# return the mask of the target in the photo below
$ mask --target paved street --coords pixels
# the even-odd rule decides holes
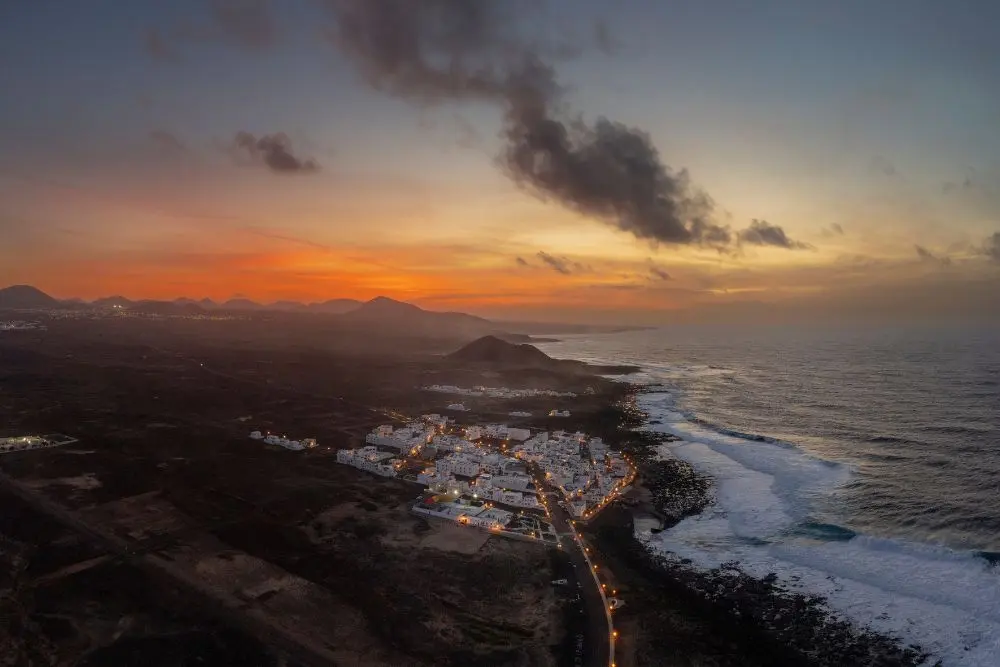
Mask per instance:
[[[577,580],[581,583],[580,593],[585,606],[586,618],[582,667],[609,667],[611,652],[609,630],[605,605],[598,585],[589,571],[589,566],[582,548],[572,536],[574,532],[568,512],[556,502],[561,496],[548,483],[537,465],[531,464],[529,470],[537,489],[543,492],[549,513],[549,519],[562,538],[563,549],[569,557],[576,571]]]

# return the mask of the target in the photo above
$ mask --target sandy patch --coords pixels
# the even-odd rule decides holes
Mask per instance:
[[[474,554],[480,550],[490,537],[489,533],[472,528],[460,526],[455,523],[442,520],[430,522],[431,530],[424,535],[420,542],[421,548],[431,548],[465,554]]]
[[[55,485],[69,486],[78,490],[90,490],[99,488],[103,485],[95,473],[84,473],[78,476],[46,479],[35,479],[24,482],[25,485],[35,489],[40,489]]]

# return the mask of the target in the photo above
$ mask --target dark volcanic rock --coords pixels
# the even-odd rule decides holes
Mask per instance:
[[[527,344],[513,344],[491,335],[487,335],[472,342],[447,357],[452,360],[477,363],[496,363],[508,365],[543,366],[555,365],[556,361],[534,346]]]

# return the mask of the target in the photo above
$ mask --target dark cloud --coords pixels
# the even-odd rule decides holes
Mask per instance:
[[[649,273],[652,279],[662,281],[668,281],[672,279],[671,275],[664,269],[654,266],[649,269]]]
[[[179,59],[178,53],[174,46],[163,34],[158,28],[147,28],[144,33],[143,40],[143,45],[146,52],[149,56],[155,60],[175,62]]]
[[[995,232],[993,235],[987,238],[984,244],[983,249],[985,255],[995,262],[1000,263],[1000,232]]]
[[[320,166],[313,158],[300,158],[294,155],[289,137],[283,133],[278,133],[256,137],[249,132],[241,131],[234,136],[231,148],[238,156],[249,158],[251,162],[262,164],[272,171],[278,173],[297,174],[313,173],[320,170]]]
[[[551,48],[518,36],[512,19],[525,4],[516,2],[490,3],[471,0],[325,0],[337,22],[330,36],[357,66],[365,81],[378,90],[425,104],[456,100],[480,100],[495,104],[504,110],[504,148],[497,161],[515,182],[539,198],[551,200],[652,243],[685,244],[725,247],[733,241],[730,230],[713,222],[714,205],[710,197],[692,185],[686,170],[674,170],[664,164],[647,133],[603,118],[590,125],[566,106],[561,86],[550,61]]]
[[[951,258],[945,255],[938,255],[920,245],[915,245],[914,248],[919,258],[923,261],[937,263],[944,265],[951,265]]]
[[[149,139],[164,153],[169,153],[178,154],[187,152],[187,148],[183,142],[171,133],[163,130],[151,130],[148,135]]]
[[[769,246],[791,249],[811,249],[811,245],[790,239],[781,227],[770,223],[765,220],[753,219],[749,227],[740,231],[738,235],[739,241],[750,245]]]
[[[838,235],[844,235],[844,230],[842,226],[838,223],[832,223],[829,228],[832,232]]]
[[[210,0],[210,6],[214,27],[226,37],[248,49],[265,49],[272,46],[277,40],[278,29],[275,19],[270,10],[271,0]]]
[[[840,224],[836,223],[833,223],[827,227],[822,228],[820,231],[820,235],[825,238],[829,238],[837,236],[844,236],[846,232]]]
[[[566,275],[592,272],[593,270],[591,266],[571,260],[563,256],[555,256],[540,250],[536,256],[548,267],[562,274]]]
[[[879,155],[873,158],[871,164],[872,168],[888,176],[892,176],[896,175],[897,171],[893,163],[889,161],[886,157]]]
[[[530,265],[526,260],[521,257],[517,257],[515,262],[519,265],[517,266],[525,267],[530,266]]]

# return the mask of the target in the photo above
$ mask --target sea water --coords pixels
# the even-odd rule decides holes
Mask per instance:
[[[660,533],[638,532],[648,547],[707,569],[735,559],[750,576],[774,574],[787,590],[825,596],[830,612],[923,648],[949,667],[1000,667],[1000,450],[1000,331],[951,327],[911,329],[861,328],[680,327],[613,334],[565,336],[560,342],[538,345],[551,356],[640,366],[641,371],[624,379],[647,386],[638,403],[649,416],[649,429],[681,438],[661,446],[661,454],[685,460],[715,480],[715,500],[704,512]]]

